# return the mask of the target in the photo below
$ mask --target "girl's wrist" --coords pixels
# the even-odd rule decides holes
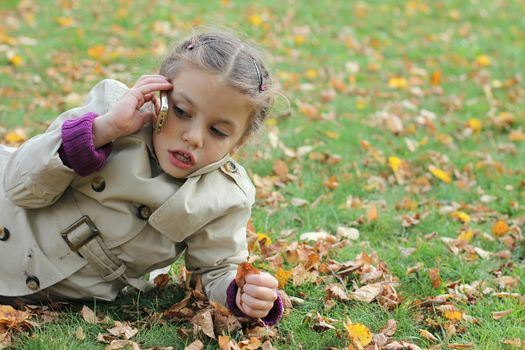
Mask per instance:
[[[98,117],[93,120],[93,141],[95,148],[99,148],[111,142],[121,136],[121,134],[117,128],[111,122],[111,116],[107,113]]]

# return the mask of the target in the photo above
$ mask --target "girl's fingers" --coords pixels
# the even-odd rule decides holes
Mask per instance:
[[[250,274],[245,277],[246,283],[253,284],[258,286],[265,287],[273,289],[276,289],[278,286],[278,282],[276,278],[269,274],[265,272],[262,272],[258,274]]]
[[[266,311],[270,310],[273,306],[273,301],[256,299],[246,293],[242,293],[241,297],[242,301],[242,304],[245,305],[249,306],[251,310]]]
[[[245,304],[243,304],[242,309],[243,307],[243,312],[250,317],[255,318],[262,318],[268,315],[269,310],[259,310],[253,309],[249,306]]]
[[[247,283],[243,286],[243,290],[244,294],[247,294],[254,298],[261,300],[270,301],[273,303],[277,298],[277,291],[275,288],[271,288],[263,287]]]

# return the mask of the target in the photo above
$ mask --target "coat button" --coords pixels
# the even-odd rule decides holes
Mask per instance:
[[[151,216],[152,212],[151,208],[145,205],[140,205],[137,209],[136,215],[139,219],[146,220]]]
[[[229,161],[224,164],[224,170],[229,173],[235,173],[237,170],[237,165],[233,162],[231,161]]]
[[[97,176],[92,179],[91,186],[94,191],[99,192],[103,191],[105,189],[106,185],[105,180],[101,177]]]
[[[6,241],[10,236],[10,232],[7,228],[3,227],[0,227],[0,241]]]
[[[34,291],[38,290],[40,286],[40,284],[39,279],[35,276],[31,275],[27,277],[26,282],[26,286],[30,289]]]

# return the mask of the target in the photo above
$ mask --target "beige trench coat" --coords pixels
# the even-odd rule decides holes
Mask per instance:
[[[63,230],[84,215],[89,216],[100,232],[100,236],[106,245],[125,265],[125,278],[136,279],[153,270],[170,264],[184,253],[186,268],[201,274],[205,291],[210,299],[225,304],[227,287],[235,277],[236,266],[247,259],[246,226],[254,200],[255,190],[244,169],[228,156],[192,174],[183,182],[170,177],[158,169],[151,143],[151,125],[147,126],[135,134],[118,139],[113,144],[113,150],[105,166],[99,171],[85,177],[78,176],[61,162],[57,152],[61,144],[61,125],[65,120],[79,117],[87,112],[105,113],[128,88],[115,80],[103,80],[92,89],[84,106],[70,110],[60,115],[45,133],[30,139],[14,152],[0,147],[0,255],[0,296],[25,296],[43,292],[56,297],[79,299],[92,297],[112,301],[125,284],[119,280],[105,281],[84,258],[71,250],[61,235]]]

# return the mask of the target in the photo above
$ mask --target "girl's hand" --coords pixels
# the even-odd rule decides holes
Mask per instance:
[[[246,274],[244,287],[238,289],[236,297],[236,303],[239,309],[252,318],[264,318],[272,308],[277,297],[277,293],[278,281],[271,275],[265,272],[261,272],[258,274]]]
[[[173,86],[166,77],[159,75],[145,75],[140,77],[132,88],[126,92],[116,104],[105,114],[95,119],[93,131],[94,135],[94,144],[96,148],[100,147],[110,142],[119,137],[128,135],[133,133],[141,128],[154,117],[159,108],[159,103],[156,97],[156,91],[161,90],[168,90],[173,88]],[[145,103],[150,101],[155,105],[155,111],[151,110],[143,111],[140,110]]]

